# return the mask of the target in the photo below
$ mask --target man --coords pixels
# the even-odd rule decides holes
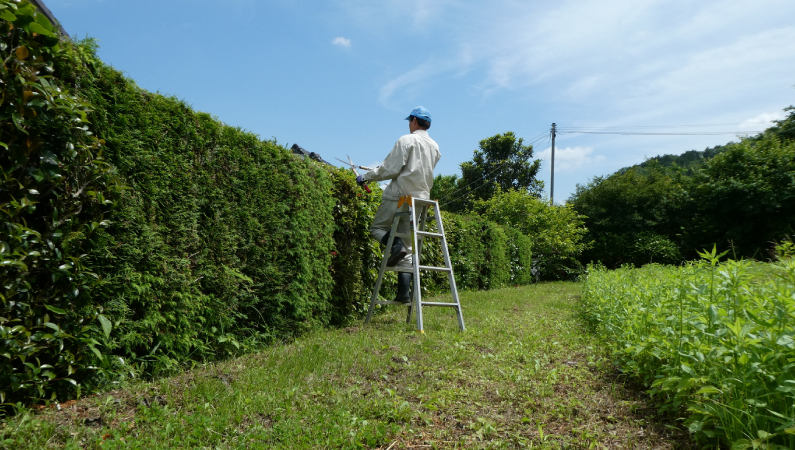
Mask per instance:
[[[438,145],[428,134],[431,123],[431,116],[427,109],[419,105],[408,117],[410,134],[400,137],[381,165],[375,169],[357,178],[359,184],[371,181],[392,180],[382,194],[382,200],[370,230],[372,236],[383,244],[387,244],[395,212],[408,211],[408,204],[404,203],[398,208],[400,198],[408,196],[428,200],[433,183],[433,171],[441,156]],[[403,242],[401,238],[395,236],[387,266],[394,267],[400,263],[411,265],[411,244]],[[410,287],[413,274],[406,272],[398,272],[398,291],[395,301],[408,304],[411,300]],[[408,221],[402,221],[398,231],[406,234],[409,230]]]

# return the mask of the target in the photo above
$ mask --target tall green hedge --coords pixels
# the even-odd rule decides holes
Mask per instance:
[[[0,403],[64,399],[123,376],[163,374],[189,364],[221,358],[317,328],[360,319],[368,304],[383,249],[367,232],[380,201],[380,189],[367,195],[357,186],[352,173],[298,157],[276,143],[222,123],[175,98],[149,93],[97,58],[93,42],[59,43],[46,21],[29,3],[0,0],[0,32],[3,36],[3,102],[0,106],[1,152],[0,209],[3,213],[0,284]],[[443,215],[459,289],[486,289],[531,281],[530,241],[522,233],[475,216]],[[423,286],[428,294],[448,290],[447,279],[437,273],[425,275]],[[428,243],[428,259],[441,265],[440,249]],[[393,295],[395,278],[390,272],[383,296]]]
[[[516,284],[526,284],[533,281],[532,266],[532,241],[516,229],[502,226],[479,216],[443,212],[442,216],[457,286],[461,290],[484,290],[498,288]],[[450,289],[447,275],[441,272],[423,273],[422,286],[424,295],[446,292]],[[425,239],[422,264],[444,265],[438,239]],[[429,229],[435,231],[435,222],[431,221]]]
[[[95,59],[92,46],[84,45],[61,67],[66,79],[95,107],[89,117],[98,135],[106,140],[106,155],[127,186],[106,230],[91,257],[104,280],[96,298],[114,320],[115,329],[111,349],[145,365],[155,359],[154,372],[188,360],[202,360],[237,350],[243,342],[258,343],[298,334],[328,324],[333,313],[330,302],[333,283],[328,269],[332,259],[334,226],[332,184],[326,171],[312,162],[296,157],[274,142],[260,140],[257,136],[223,124],[204,113],[197,113],[180,100],[142,91],[117,71]]]

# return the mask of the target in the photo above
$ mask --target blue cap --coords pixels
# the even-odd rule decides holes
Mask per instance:
[[[431,121],[431,116],[428,110],[421,106],[415,108],[405,120],[409,120],[413,116],[425,120],[430,123]]]

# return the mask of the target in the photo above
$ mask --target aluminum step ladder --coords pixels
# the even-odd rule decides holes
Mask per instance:
[[[369,309],[365,320],[365,324],[370,322],[376,305],[406,305],[401,302],[377,300],[386,271],[407,272],[413,273],[413,288],[411,303],[408,304],[408,311],[406,323],[410,323],[412,312],[416,309],[417,330],[424,334],[422,310],[423,306],[451,307],[455,309],[460,330],[464,331],[465,327],[447,244],[439,208],[437,201],[405,197],[401,200],[408,204],[408,211],[395,213],[390,234],[374,289],[371,298]],[[453,302],[422,302],[420,277],[421,271],[433,271],[446,272],[448,276]],[[399,237],[405,241],[412,242],[412,267],[387,267],[387,262],[391,254],[392,243],[395,237]],[[422,244],[425,237],[440,239],[445,267],[437,267],[421,265]],[[429,209],[433,209],[438,233],[426,232],[426,225]],[[398,229],[401,221],[410,220],[410,233],[399,233]]]

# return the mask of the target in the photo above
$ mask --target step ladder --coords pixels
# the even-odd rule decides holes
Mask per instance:
[[[405,196],[402,200],[408,204],[408,211],[395,213],[390,234],[374,289],[372,294],[368,312],[365,320],[365,324],[370,322],[376,305],[406,305],[401,302],[378,300],[379,293],[386,271],[407,272],[413,273],[413,286],[411,303],[408,304],[408,311],[406,323],[410,323],[412,311],[416,309],[417,330],[424,334],[422,310],[423,306],[451,307],[455,309],[460,330],[465,331],[463,318],[446,239],[437,201],[419,199]],[[453,302],[423,302],[421,296],[421,288],[420,275],[421,271],[433,271],[446,272],[448,276]],[[387,262],[391,254],[392,243],[395,237],[399,237],[406,242],[411,242],[413,250],[412,257],[412,267],[387,267]],[[420,259],[423,241],[425,237],[432,238],[439,238],[444,260],[445,267],[422,266]],[[426,232],[426,225],[429,209],[433,209],[438,233]],[[401,221],[410,220],[410,233],[399,233],[398,229]]]

